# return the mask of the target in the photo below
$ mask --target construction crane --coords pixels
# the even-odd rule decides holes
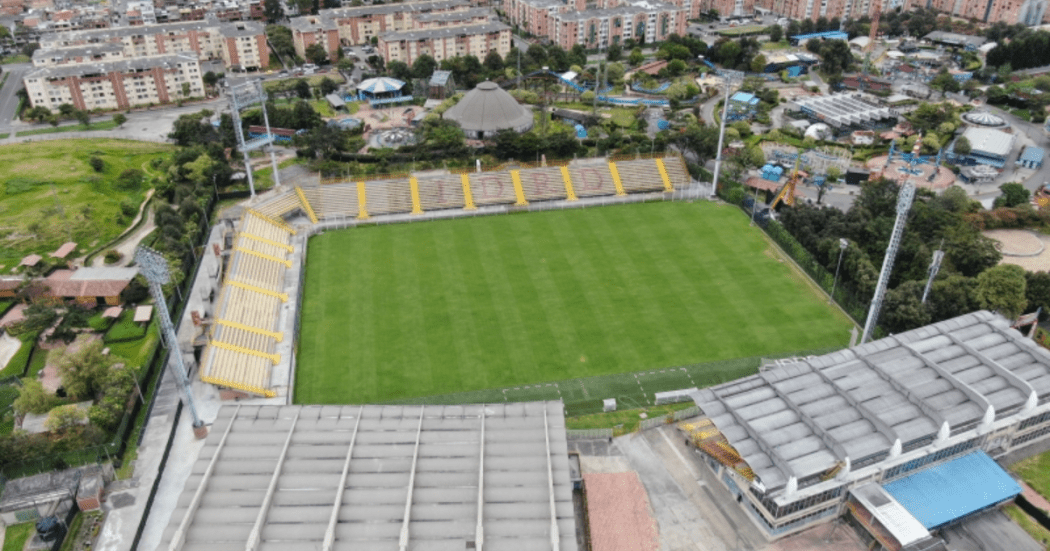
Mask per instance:
[[[787,181],[770,206],[770,211],[775,210],[779,202],[783,201],[785,205],[792,206],[795,204],[795,190],[800,179],[799,172],[799,167],[803,152],[799,151],[795,164],[791,174]]]
[[[872,15],[872,20],[870,26],[868,43],[863,50],[866,52],[870,52],[874,47],[881,15],[881,0],[873,0],[874,6],[874,12]]]

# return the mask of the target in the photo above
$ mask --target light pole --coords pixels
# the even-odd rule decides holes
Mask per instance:
[[[837,264],[836,271],[833,283],[833,287],[831,291],[829,303],[834,301],[834,293],[837,286],[837,280],[839,276],[839,273],[844,252],[848,248],[849,244],[848,240],[844,238],[840,238],[839,243],[840,248],[840,252]]]
[[[723,71],[722,75],[725,80],[725,96],[718,143],[716,154],[715,167],[712,188],[710,197],[714,198],[717,193],[719,179],[722,161],[722,154],[729,100],[729,94],[733,84],[742,74],[737,71]]]

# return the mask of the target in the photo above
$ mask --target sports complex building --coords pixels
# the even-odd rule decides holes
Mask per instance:
[[[1021,488],[992,460],[1050,436],[1050,354],[1009,326],[1005,318],[981,311],[822,356],[784,360],[748,377],[692,393],[704,415],[689,428],[706,462],[770,537],[779,537],[845,514],[888,549],[929,549],[934,543],[930,533],[1014,498]]]

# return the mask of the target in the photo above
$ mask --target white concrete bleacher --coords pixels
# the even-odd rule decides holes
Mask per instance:
[[[636,192],[659,191],[664,189],[664,182],[653,159],[639,159],[614,162],[616,169],[620,177],[623,188],[627,193]]]
[[[524,169],[520,171],[520,178],[525,197],[529,202],[551,200],[563,200],[567,198],[567,192],[561,169],[560,167],[542,167],[531,169]]]
[[[490,172],[473,173],[469,174],[469,182],[475,204],[479,205],[513,204],[517,200],[510,172],[506,171],[494,171]]]
[[[256,212],[275,219],[280,220],[287,214],[303,208],[303,206],[297,194],[290,192],[282,192],[275,196],[264,201],[254,208]]]
[[[420,204],[424,211],[434,210],[464,208],[465,201],[461,176],[456,174],[445,174],[434,176],[422,176],[418,178]]]
[[[401,178],[393,180],[378,180],[365,182],[366,198],[366,210],[370,216],[386,214],[393,214],[408,213],[412,211],[412,198],[408,178]]]
[[[607,162],[591,163],[585,165],[569,166],[569,172],[575,192],[578,197],[585,197],[609,195],[616,195],[616,190],[613,178]]]
[[[692,179],[687,170],[684,161],[681,157],[673,156],[663,157],[663,163],[670,180],[670,182],[674,189],[679,189],[684,187],[690,183]]]
[[[332,218],[353,218],[359,216],[358,188],[355,182],[336,183],[315,188],[317,197],[319,197],[320,209],[314,204],[315,211],[321,219]],[[313,204],[311,194],[307,193],[308,200]],[[308,188],[304,188],[305,193]]]
[[[284,277],[290,263],[292,230],[278,221],[249,209],[240,223],[213,316],[209,343],[202,357],[201,381],[267,397],[275,396],[270,379],[272,366],[279,360],[276,349],[283,336],[279,331],[279,311],[287,296],[283,293]],[[297,194],[293,191],[291,195],[302,207]]]

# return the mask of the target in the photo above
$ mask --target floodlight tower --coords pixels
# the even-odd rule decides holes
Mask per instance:
[[[933,283],[938,273],[945,253],[943,250],[934,250],[933,257],[928,272],[928,279],[920,302],[925,303],[927,299]]]
[[[280,186],[279,172],[273,145],[274,139],[269,123],[266,107],[267,96],[260,80],[253,80],[230,88],[228,94],[235,133],[238,141],[238,145],[243,155],[247,177],[252,198],[256,197],[253,176],[248,152],[268,146],[273,169],[274,186]],[[261,105],[265,129],[265,136],[245,140],[240,112],[256,104]]]
[[[136,249],[134,257],[142,274],[148,282],[150,293],[154,298],[159,314],[162,329],[161,333],[169,351],[175,359],[175,375],[177,384],[186,397],[186,403],[192,415],[195,434],[203,427],[203,423],[198,414],[192,392],[189,383],[182,355],[177,344],[177,335],[169,313],[163,291],[162,286],[170,281],[170,274],[167,261],[160,253],[150,248],[140,245]]]
[[[914,199],[915,187],[906,176],[901,178],[897,207],[897,215],[878,280],[877,285],[870,307],[861,339],[860,344],[864,344],[870,340],[877,322],[888,283],[899,248],[908,213]],[[921,141],[921,134],[916,142],[913,152],[913,159],[918,158]]]
[[[716,154],[715,165],[711,195],[712,198],[716,196],[721,168],[723,154],[722,153],[729,103],[729,96],[731,89],[736,82],[743,79],[743,73],[738,71],[726,70],[720,73],[725,82],[725,96],[718,143]]]

